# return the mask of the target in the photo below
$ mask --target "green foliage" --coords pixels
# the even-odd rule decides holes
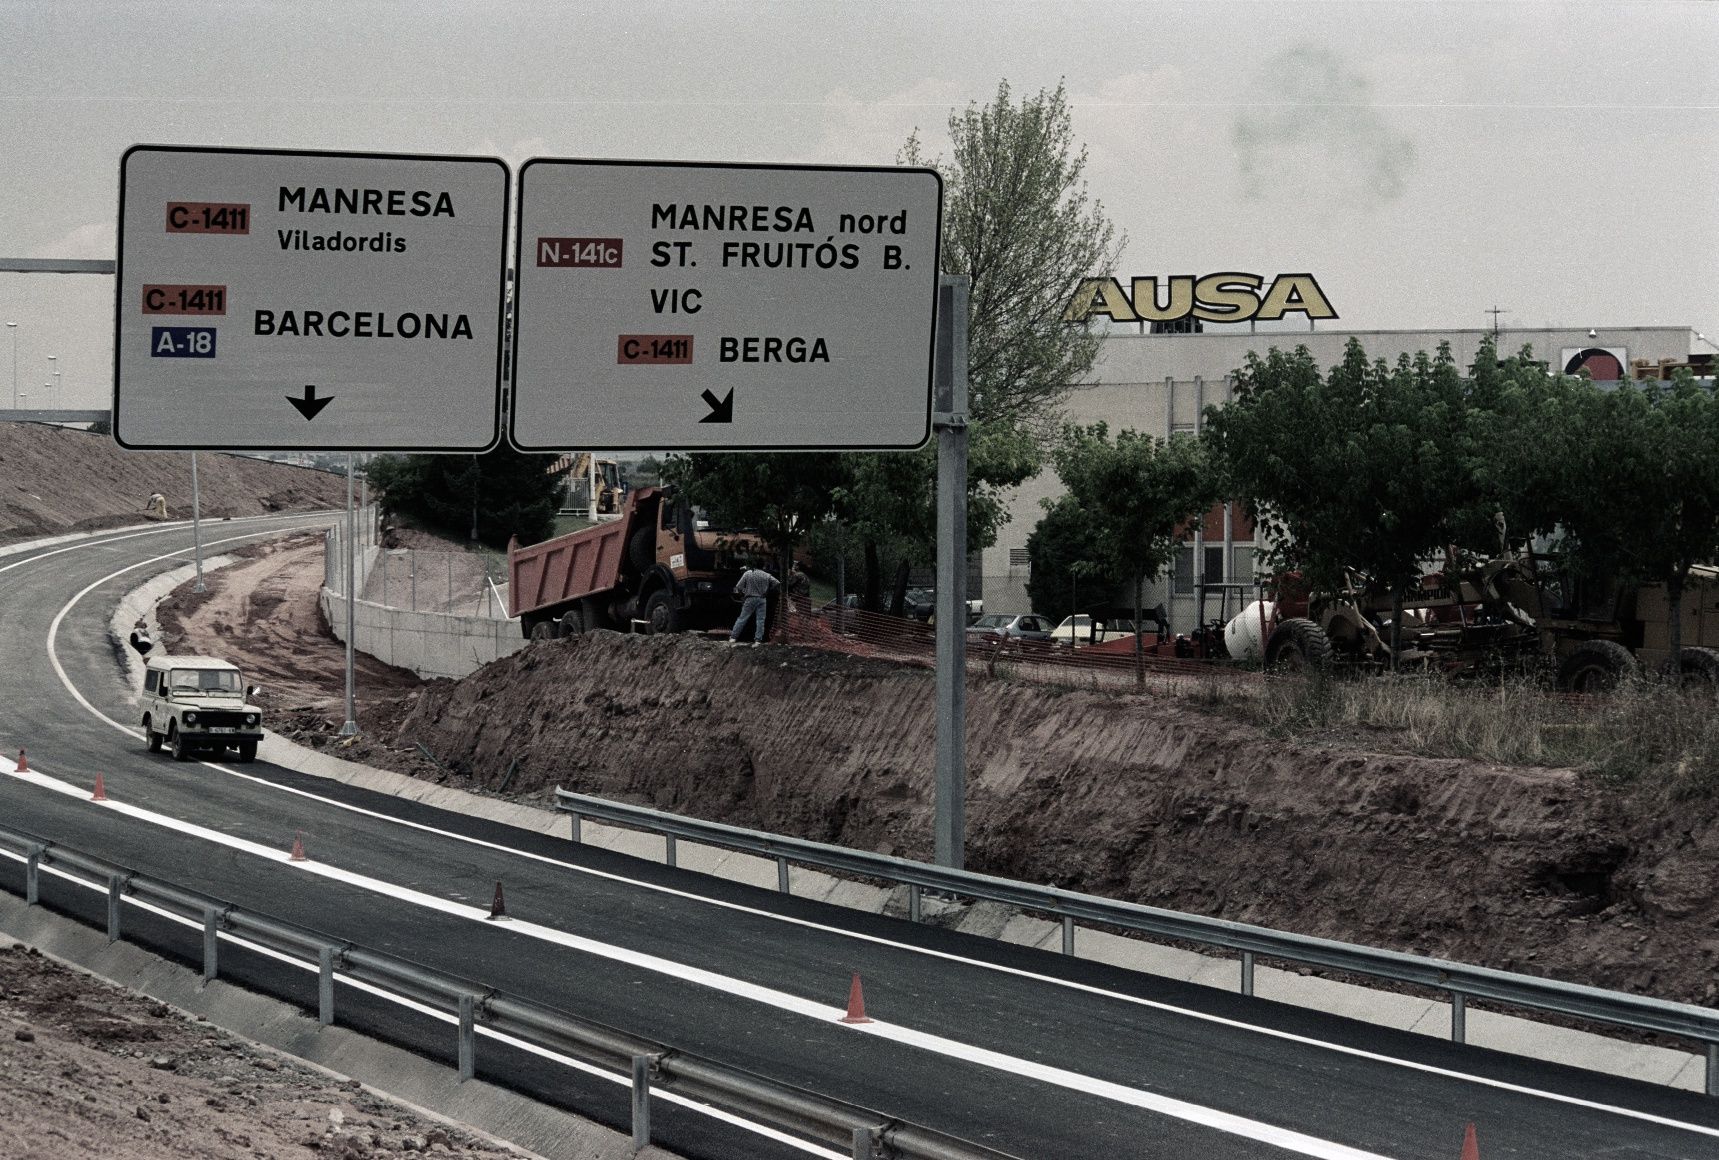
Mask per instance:
[[[523,454],[505,446],[480,455],[384,455],[369,462],[366,475],[387,509],[454,536],[469,536],[475,527],[478,540],[492,548],[503,549],[514,536],[525,545],[551,536],[559,504],[562,472],[549,472],[556,456]]]
[[[669,456],[662,464],[663,479],[677,487],[687,501],[704,509],[713,526],[756,529],[777,553],[785,556],[804,540],[813,526],[835,513],[836,494],[849,483],[851,468],[846,457],[832,452],[808,453],[725,453]]]
[[[1097,538],[1096,523],[1073,496],[1064,496],[1049,504],[1045,513],[1025,543],[1031,567],[1026,587],[1032,610],[1058,621],[1077,612],[1108,611],[1111,594],[1127,578],[1099,563],[1105,554]]]
[[[1088,522],[1089,552],[1085,561],[1095,574],[1123,576],[1135,582],[1135,612],[1138,617],[1141,587],[1171,564],[1177,544],[1188,536],[1188,524],[1223,496],[1223,483],[1213,466],[1206,444],[1189,435],[1172,435],[1168,440],[1124,429],[1112,440],[1103,422],[1087,427],[1065,425],[1052,458],[1077,515]]]
[[[926,159],[915,132],[897,156],[899,164],[936,166],[945,180],[942,262],[944,273],[967,275],[972,281],[969,308],[969,410],[980,422],[1027,426],[1047,435],[1057,407],[1071,386],[1086,377],[1095,359],[1102,336],[1061,318],[1069,296],[1081,279],[1113,270],[1126,237],[1117,237],[1099,201],[1090,198],[1085,180],[1086,150],[1076,145],[1064,86],[1015,100],[1006,79],[987,106],[973,104],[949,118],[951,157]]]

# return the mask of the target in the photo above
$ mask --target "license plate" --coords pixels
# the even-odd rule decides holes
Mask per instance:
[[[208,731],[211,733],[232,733],[237,731],[236,727],[211,727]]]

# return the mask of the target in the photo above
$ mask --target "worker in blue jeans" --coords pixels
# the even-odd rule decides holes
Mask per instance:
[[[729,645],[738,645],[747,621],[752,619],[754,626],[753,648],[763,641],[766,632],[767,598],[771,590],[779,586],[779,581],[768,572],[756,566],[751,566],[743,573],[733,591],[742,597],[741,611],[731,631]]]

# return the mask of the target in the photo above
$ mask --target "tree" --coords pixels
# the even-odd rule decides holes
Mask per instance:
[[[1053,462],[1080,516],[1089,521],[1090,544],[1096,557],[1091,565],[1133,579],[1135,628],[1143,619],[1143,592],[1146,582],[1157,577],[1172,561],[1177,545],[1187,537],[1190,522],[1224,496],[1224,482],[1216,471],[1205,442],[1184,433],[1164,439],[1124,429],[1112,441],[1103,422],[1087,427],[1066,425],[1053,452]],[[1137,630],[1135,648],[1137,680],[1144,681],[1143,641]]]
[[[850,480],[850,466],[844,456],[834,453],[725,453],[669,456],[662,464],[663,479],[675,486],[686,501],[704,508],[714,526],[755,529],[778,556],[784,569],[794,549],[805,539],[814,525],[834,514],[837,494]]]
[[[1341,362],[1323,376],[1307,349],[1271,350],[1263,360],[1250,352],[1229,406],[1208,409],[1206,434],[1237,494],[1249,501],[1262,535],[1273,542],[1267,559],[1277,568],[1299,567],[1313,586],[1336,591],[1353,568],[1393,599],[1392,636],[1399,634],[1402,597],[1419,584],[1424,561],[1460,541],[1458,532],[1487,501],[1471,444],[1470,391],[1445,344],[1433,355],[1401,356],[1393,368],[1381,360],[1369,362],[1358,340],[1350,339]]]
[[[493,548],[504,548],[512,537],[527,545],[547,538],[553,531],[565,469],[553,470],[557,456],[524,454],[504,446],[479,455],[432,454],[376,457],[367,467],[368,478],[388,509],[455,536],[473,536]]]
[[[1111,594],[1126,578],[1105,567],[1105,554],[1095,535],[1095,522],[1073,496],[1065,495],[1047,504],[1046,512],[1026,541],[1030,570],[1026,587],[1032,610],[1057,620],[1084,611],[1100,612],[1094,599],[1102,594],[1107,605]]]

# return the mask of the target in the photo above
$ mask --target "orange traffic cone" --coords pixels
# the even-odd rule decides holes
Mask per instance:
[[[873,1022],[865,1013],[863,994],[859,973],[853,972],[846,1015],[841,1018],[841,1022],[849,1024],[863,1024]]]
[[[499,880],[496,884],[489,920],[506,920],[510,917],[506,913],[502,884]]]
[[[18,759],[16,763],[16,772],[28,772],[29,770],[25,749],[21,747],[19,751]]]
[[[108,800],[105,790],[103,774],[98,772],[96,778],[92,796],[90,800],[100,802]]]
[[[1460,1160],[1480,1160],[1475,1124],[1471,1122],[1466,1125],[1464,1142],[1462,1148]]]
[[[296,832],[291,852],[289,856],[289,861],[296,862],[302,862],[307,860],[302,839],[302,832]]]

